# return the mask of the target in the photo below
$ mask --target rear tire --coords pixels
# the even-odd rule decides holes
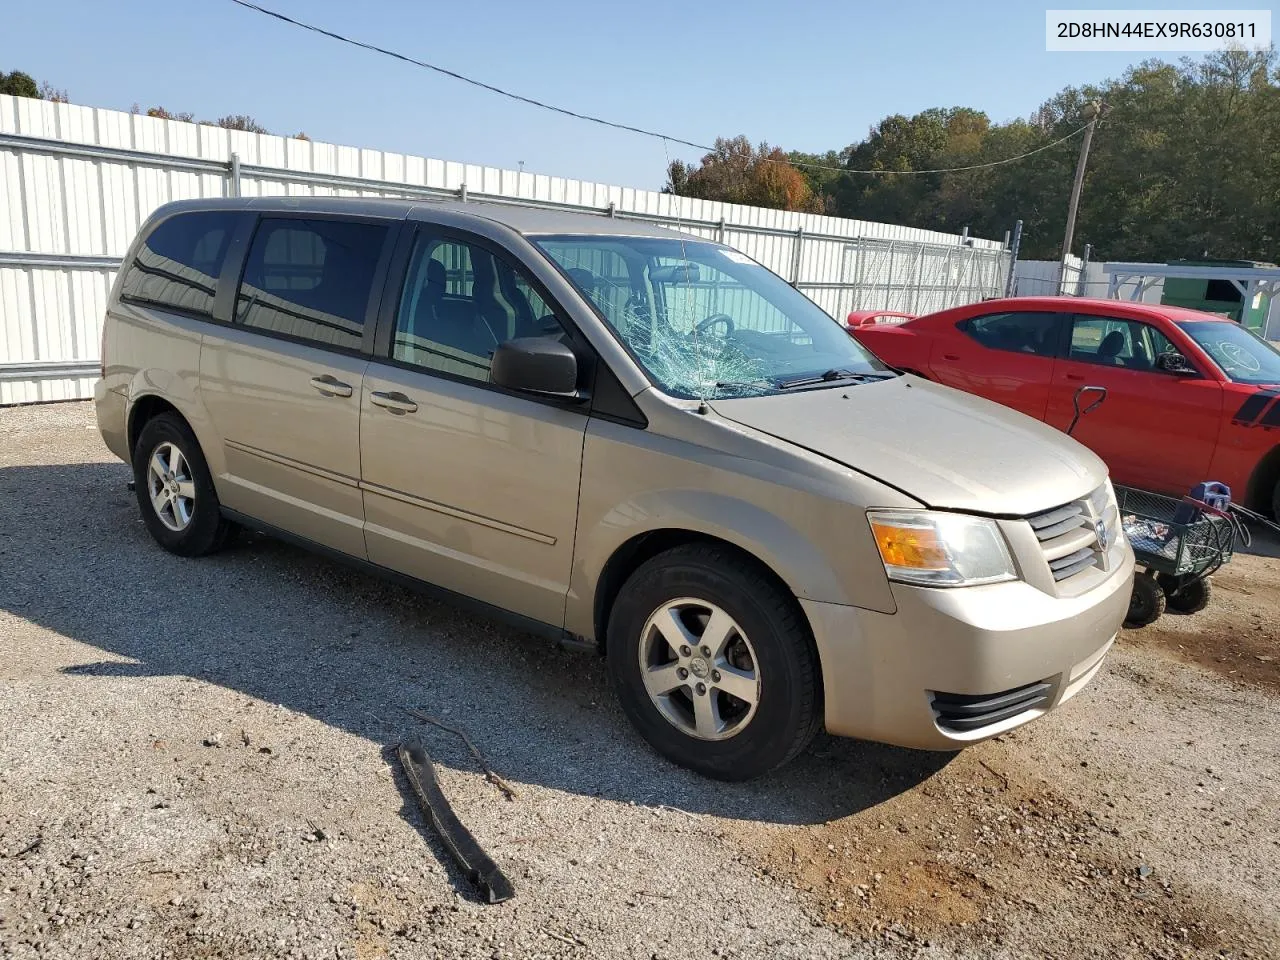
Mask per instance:
[[[1163,589],[1154,577],[1141,573],[1134,580],[1129,607],[1124,626],[1131,629],[1144,627],[1155,621],[1165,612],[1167,599]]]
[[[223,516],[207,463],[191,428],[176,413],[166,412],[155,416],[143,426],[133,453],[134,487],[143,520],[152,536],[164,549],[184,557],[200,556],[220,549],[234,532],[235,526]]]
[[[1178,587],[1178,578],[1160,574],[1158,581],[1166,595],[1168,608],[1183,614],[1193,614],[1204,610],[1209,604],[1211,597],[1211,582],[1207,577]]]
[[[666,759],[709,777],[729,781],[743,781],[766,774],[791,760],[807,746],[821,726],[820,671],[811,633],[795,598],[749,559],[722,546],[699,544],[674,548],[649,559],[626,580],[612,608],[606,632],[606,649],[612,682],[625,713],[645,740]]]

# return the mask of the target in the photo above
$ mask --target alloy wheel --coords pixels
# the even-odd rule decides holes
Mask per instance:
[[[647,620],[641,633],[639,652],[641,676],[650,699],[667,721],[689,736],[704,740],[725,740],[744,730],[754,716],[760,697],[760,676],[757,656],[744,632],[728,613],[713,603],[695,598],[681,598],[662,604]]]
[[[187,459],[173,442],[164,442],[157,446],[149,459],[147,469],[148,491],[153,509],[162,523],[171,531],[181,532],[190,524],[195,506],[195,485]]]

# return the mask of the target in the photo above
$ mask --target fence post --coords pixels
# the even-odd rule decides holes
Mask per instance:
[[[229,172],[230,180],[229,187],[231,197],[241,197],[241,180],[240,161],[237,152],[232,152],[230,158],[230,167]]]
[[[804,235],[803,228],[798,228],[795,232],[795,242],[793,257],[791,286],[798,288],[800,276]]]
[[[919,245],[911,291],[909,299],[910,307],[903,312],[915,313],[919,306],[920,295],[923,282],[924,264],[926,246],[922,243]],[[964,227],[966,238],[968,229]]]
[[[614,201],[610,201],[607,208],[607,216],[611,218],[616,218],[617,214],[616,205]]]
[[[1023,228],[1023,221],[1020,219],[1015,222],[1011,247],[1008,272],[1005,287],[1005,297],[1012,297],[1015,289],[1016,267]]]
[[[884,309],[893,309],[892,299],[894,285],[895,247],[895,241],[890,238],[888,248],[888,267],[886,273],[885,305]],[[905,302],[903,312],[905,312]]]
[[[722,244],[726,243],[726,221],[723,217],[719,219],[718,228],[718,242]]]
[[[1075,296],[1084,296],[1086,292],[1086,280],[1087,270],[1090,261],[1092,248],[1091,244],[1087,243],[1084,246],[1082,260],[1076,286]]]
[[[862,237],[857,237],[856,242],[854,277],[854,290],[853,309],[861,309],[863,304],[863,253],[864,245]]]
[[[466,183],[461,183],[459,190],[459,197],[461,201],[465,203],[468,202],[468,189]]]

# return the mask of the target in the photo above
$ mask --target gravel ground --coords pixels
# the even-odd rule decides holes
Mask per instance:
[[[1124,635],[1095,684],[1064,709],[1025,729],[951,757],[826,738],[776,777],[740,787],[707,782],[662,763],[633,735],[609,693],[601,664],[260,537],[210,559],[181,561],[151,544],[125,485],[128,471],[102,448],[87,403],[0,410],[0,949],[3,957],[703,957],[1280,957],[1280,567],[1273,544],[1221,572],[1209,610]],[[426,737],[455,810],[513,879],[517,898],[499,907],[478,903],[422,820],[391,750],[409,732]],[[464,728],[518,795],[506,800],[452,735],[415,721],[405,710],[417,707]]]

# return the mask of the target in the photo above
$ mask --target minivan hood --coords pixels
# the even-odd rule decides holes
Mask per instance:
[[[1096,455],[1061,432],[1001,405],[909,375],[882,381],[756,397],[711,401],[716,414],[829,458],[890,485],[933,507],[1001,515],[1028,515],[1084,497],[1104,482],[1108,470]]]

